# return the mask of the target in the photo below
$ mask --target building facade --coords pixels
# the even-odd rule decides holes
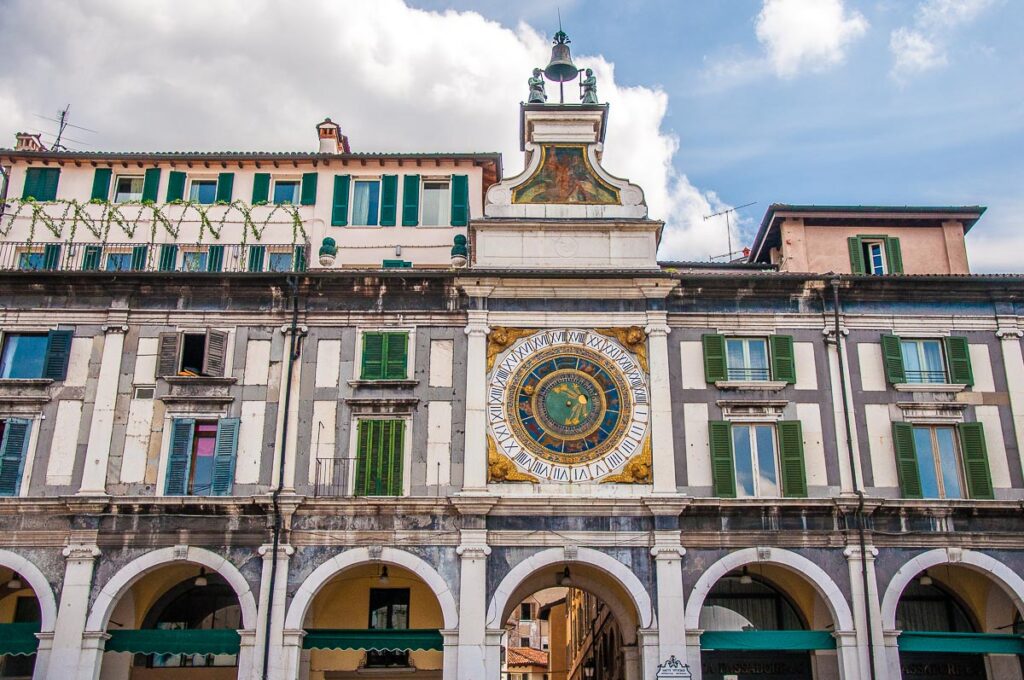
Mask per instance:
[[[969,274],[964,239],[984,209],[772,205],[744,262],[658,262],[662,223],[648,215],[642,189],[601,167],[608,105],[533,103],[520,107],[525,172],[505,178],[497,154],[354,154],[335,123],[321,123],[316,153],[85,153],[48,151],[27,135],[0,156],[5,173],[0,252],[0,547],[2,676],[45,678],[391,678],[498,679],[509,617],[532,593],[566,585],[601,603],[601,679],[649,680],[671,656],[686,662],[695,678],[832,679],[1021,678],[1024,547],[1024,360],[1020,278]]]

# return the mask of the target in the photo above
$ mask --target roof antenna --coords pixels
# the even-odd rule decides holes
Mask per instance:
[[[58,132],[51,147],[51,151],[66,151],[69,149],[62,144],[62,139],[78,143],[85,143],[63,137],[66,128],[70,127],[92,133],[96,133],[97,131],[80,126],[74,125],[69,123],[69,119],[70,103],[64,109],[58,112],[58,118],[52,118],[36,114],[37,117],[54,122],[59,123]],[[49,135],[49,133],[43,133]]]
[[[724,255],[714,256],[709,259],[713,260],[722,257],[726,257],[726,262],[730,262],[734,253],[732,248],[731,233],[731,223],[730,214],[734,213],[740,209],[757,204],[757,201],[734,207],[704,216],[704,221],[718,216],[725,215],[727,224],[728,252]]]

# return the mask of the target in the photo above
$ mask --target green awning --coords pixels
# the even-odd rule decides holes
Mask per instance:
[[[800,651],[836,649],[836,640],[830,631],[810,630],[785,630],[783,631],[706,631],[701,634],[700,642],[702,650],[755,650]]]
[[[1011,634],[971,633],[904,631],[898,636],[898,648],[904,652],[933,652],[979,654],[1024,654],[1024,636]]]
[[[37,653],[38,641],[35,634],[40,632],[40,623],[35,621],[30,623],[8,623],[0,624],[0,655],[31,655]]]
[[[324,649],[378,651],[394,651],[443,650],[443,638],[438,629],[306,629],[306,634],[303,640],[303,649]]]
[[[106,643],[105,650],[115,652],[170,654],[238,654],[240,646],[240,637],[237,631],[229,629],[201,630],[180,630],[146,629],[144,630],[114,630],[108,631],[111,637]]]

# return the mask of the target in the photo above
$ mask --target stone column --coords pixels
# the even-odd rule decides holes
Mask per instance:
[[[648,335],[648,360],[650,376],[651,406],[651,423],[650,427],[654,478],[653,490],[655,494],[677,494],[672,417],[672,401],[670,387],[670,375],[667,337],[670,332],[665,311],[647,311],[648,324],[645,330]]]
[[[474,493],[486,493],[487,489],[486,399],[486,353],[487,336],[490,331],[487,325],[487,310],[468,310],[468,319],[465,331],[468,337],[467,344],[467,373],[466,400],[463,492]]]
[[[457,680],[458,642],[459,634],[458,629],[442,629],[440,632],[443,639],[443,661],[442,680]]]
[[[654,531],[654,546],[650,552],[654,556],[657,584],[657,616],[659,636],[659,665],[673,656],[685,663],[686,658],[686,646],[684,620],[684,599],[681,560],[686,551],[680,544],[681,532],[677,530]]]
[[[258,603],[257,619],[255,628],[256,634],[253,652],[253,666],[256,678],[262,675],[263,654],[269,654],[268,677],[288,677],[283,646],[283,629],[286,612],[290,557],[295,553],[293,546],[279,543],[277,555],[277,575],[271,602],[270,577],[273,564],[273,544],[265,544],[258,549],[259,554],[263,559],[263,564]],[[267,626],[270,627],[270,648],[264,648]],[[240,669],[239,678],[244,678]]]
[[[850,462],[849,448],[847,444],[847,422],[844,412],[839,366],[839,351],[837,347],[834,326],[826,326],[823,330],[828,348],[828,358],[830,373],[830,389],[833,406],[833,421],[835,425],[836,447],[840,477],[840,492],[844,495],[853,495],[855,492]],[[853,447],[857,478],[863,483],[860,461],[857,454],[859,450],[852,393],[849,377],[849,360],[845,338],[849,332],[842,326],[840,331],[843,357],[843,367],[847,377],[846,383],[847,401],[850,411],[851,436]]]
[[[874,663],[876,672],[881,676],[886,668],[880,607],[875,574],[875,559],[879,551],[870,545],[866,546],[866,564],[868,572],[868,590],[867,594],[870,610],[865,607],[865,595],[863,574],[862,570],[864,565],[859,545],[850,545],[844,551],[844,555],[847,559],[850,584],[850,593],[855,632],[856,653],[860,677],[870,677],[869,663]],[[869,617],[873,646],[868,644]]]
[[[502,677],[501,651],[503,641],[507,642],[506,638],[507,632],[504,628],[495,629],[487,628],[485,636],[485,664],[487,671],[486,680],[496,680]],[[459,675],[460,680],[467,676]]]
[[[858,633],[851,631],[835,631],[832,636],[836,639],[840,680],[865,680],[871,677],[869,672],[861,672],[858,643],[857,639]],[[878,680],[883,680],[883,676],[879,676]]]
[[[36,659],[32,676],[33,680],[46,680],[48,673],[49,656],[52,648],[54,635],[52,631],[46,632],[35,633],[36,637],[39,641],[37,646]]]
[[[1020,340],[1024,333],[1014,325],[1003,325],[1001,321],[999,327],[996,332],[1001,341],[1002,356],[1006,378],[1017,449],[1021,462],[1024,469],[1024,359],[1022,353]]]
[[[258,636],[256,629],[243,629],[238,631],[240,638],[240,644],[237,669],[236,680],[259,680],[261,670],[255,654],[262,641]]]
[[[685,662],[689,665],[693,680],[702,680],[702,666],[700,637],[704,631],[699,629],[686,631],[686,643],[687,653]]]
[[[114,419],[125,335],[128,330],[128,325],[108,325],[103,328],[105,335],[100,370],[97,383],[82,480],[78,495],[95,496],[106,495],[106,485]]]
[[[487,668],[486,601],[486,573],[487,557],[491,551],[486,542],[486,529],[462,529],[461,534],[461,543],[456,552],[461,557],[459,604],[459,624],[457,666],[459,680],[490,680],[498,678],[493,669]]]
[[[285,680],[295,680],[308,677],[308,666],[302,666],[304,660],[303,639],[306,633],[301,629],[296,630],[286,629],[282,631],[282,673],[279,677]],[[270,677],[274,676],[268,673]]]
[[[659,651],[659,635],[657,629],[640,629],[638,632],[638,639],[641,673],[639,676],[629,676],[626,680],[644,680],[655,678],[657,672]],[[630,672],[628,668],[626,672]]]
[[[81,680],[93,680],[98,677],[103,646],[108,636],[104,633],[93,634],[87,646],[83,641],[83,637],[90,599],[93,575],[96,558],[101,554],[97,546],[91,543],[74,543],[62,550],[66,561],[47,674],[56,678],[77,678]]]
[[[291,402],[287,413],[285,413],[285,401],[289,383],[288,374],[290,360],[291,325],[284,325],[280,329],[284,337],[276,426],[279,439],[283,434],[285,418],[288,419],[287,439],[278,441],[274,451],[275,456],[272,467],[271,486],[276,489],[280,466],[280,446],[285,448],[283,483],[284,493],[294,493],[295,481],[298,431],[299,396],[301,377],[301,362],[297,359],[294,365],[291,382]],[[306,326],[297,326],[296,348],[307,331]]]
[[[641,662],[639,646],[635,644],[633,645],[624,645],[621,650],[622,651],[624,667],[624,680],[642,680],[640,665]]]
[[[901,680],[902,674],[898,643],[898,638],[901,632],[897,630],[888,630],[884,632],[884,643],[885,665],[882,669],[888,674],[879,676],[879,680]]]

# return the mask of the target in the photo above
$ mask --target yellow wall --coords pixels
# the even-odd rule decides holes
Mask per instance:
[[[0,568],[0,623],[13,623],[17,599],[21,597],[34,597],[34,593],[22,576],[23,589],[13,590],[7,587],[7,583],[11,580],[13,574],[12,570],[4,568]]]
[[[567,669],[568,625],[566,604],[562,603],[551,607],[549,618],[549,660],[550,680],[567,680]]]

